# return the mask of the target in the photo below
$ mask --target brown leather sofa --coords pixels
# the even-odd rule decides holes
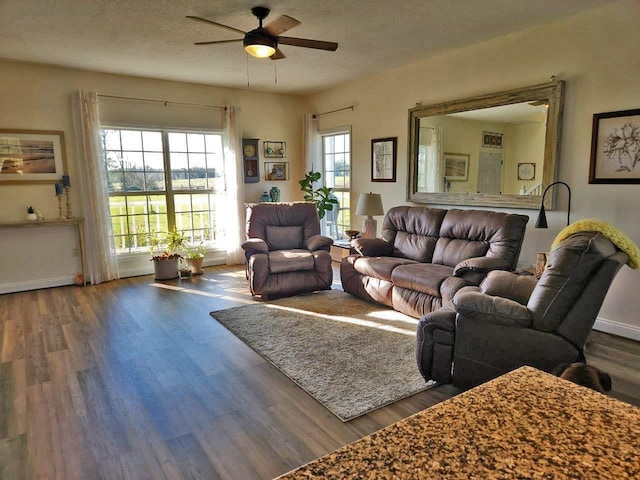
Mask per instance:
[[[597,232],[579,232],[565,239],[550,253],[546,269],[538,281],[532,276],[522,276],[509,272],[491,272],[479,287],[469,287],[459,290],[450,304],[439,310],[425,315],[419,322],[417,333],[417,365],[425,378],[467,389],[527,364],[550,373],[557,365],[584,359],[582,351],[610,285],[619,269],[628,261],[628,256],[617,248],[608,238]]]
[[[293,294],[327,289],[331,288],[333,278],[332,261],[329,253],[333,240],[320,234],[320,224],[315,204],[308,202],[270,203],[247,204],[246,229],[248,240],[242,244],[247,261],[247,274],[252,295],[260,295],[264,298],[288,296]]]
[[[383,304],[414,317],[420,317],[427,313],[438,309],[451,300],[458,290],[468,285],[479,285],[490,270],[511,270],[516,267],[529,216],[481,210],[450,210],[420,207],[398,206],[389,210],[384,219],[380,238],[363,238],[354,240],[352,245],[357,253],[344,258],[341,263],[341,279],[344,291],[366,300]]]

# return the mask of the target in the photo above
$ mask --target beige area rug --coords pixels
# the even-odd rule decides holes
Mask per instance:
[[[436,385],[426,382],[419,373],[415,358],[417,320],[390,309],[365,302],[341,291],[333,290],[303,295],[258,304],[211,312],[211,316],[290,378],[343,421],[347,421]]]

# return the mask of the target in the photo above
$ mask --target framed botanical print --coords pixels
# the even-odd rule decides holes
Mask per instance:
[[[397,154],[397,137],[389,137],[389,138],[372,139],[371,166],[371,182],[396,182]]]
[[[600,183],[607,184],[640,184],[640,109],[628,110],[593,114],[592,140],[589,179],[589,183],[594,184]]]

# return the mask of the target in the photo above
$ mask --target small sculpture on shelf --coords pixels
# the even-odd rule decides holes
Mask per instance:
[[[38,218],[34,208],[32,206],[28,206],[26,209],[27,213],[26,219],[30,221],[34,221],[38,220]]]

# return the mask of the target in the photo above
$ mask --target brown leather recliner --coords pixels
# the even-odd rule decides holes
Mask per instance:
[[[330,289],[333,278],[332,261],[329,253],[333,240],[320,234],[320,222],[315,204],[308,202],[295,202],[291,203],[269,203],[247,204],[246,229],[248,240],[242,244],[247,261],[247,274],[252,295],[260,295],[264,298],[288,296],[298,293]]]
[[[550,372],[561,363],[572,362],[582,359],[582,351],[610,285],[618,271],[628,260],[628,256],[601,233],[585,231],[571,235],[552,250],[545,270],[538,281],[532,276],[522,276],[509,272],[491,272],[479,287],[466,287],[458,292],[451,303],[438,311],[425,315],[419,322],[417,333],[417,358],[418,366],[425,379],[469,388],[525,365]]]
[[[397,206],[388,211],[383,222],[381,238],[364,238],[355,240],[352,245],[359,255],[351,255],[343,259],[341,265],[341,279],[344,291],[369,301],[380,303],[417,318],[429,312],[437,310],[450,301],[459,289],[469,285],[478,285],[490,270],[513,270],[516,266],[529,216],[484,210],[443,209],[406,206]]]

